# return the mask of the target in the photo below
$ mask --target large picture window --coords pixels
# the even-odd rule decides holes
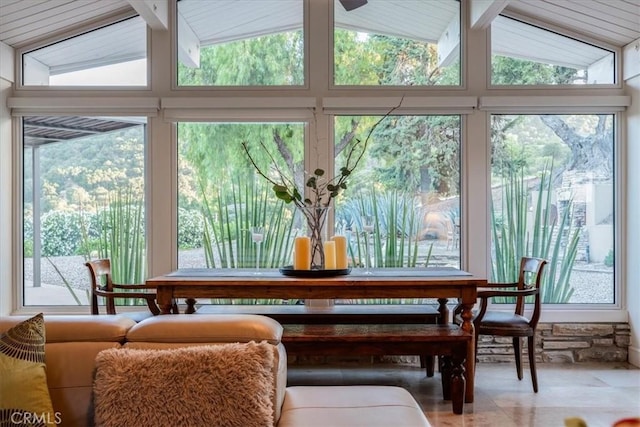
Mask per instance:
[[[71,116],[28,116],[23,118],[23,168],[24,172],[23,217],[24,305],[88,305],[90,281],[84,262],[97,258],[112,258],[113,281],[120,283],[142,283],[146,278],[146,259],[144,193],[145,118],[102,118]]]
[[[335,120],[335,165],[337,175],[351,154],[350,144],[367,144],[363,158],[349,179],[349,186],[335,202],[335,232],[347,236],[350,262],[355,267],[391,268],[449,267],[460,268],[460,242],[461,230],[460,191],[461,117],[457,115],[396,115],[386,117],[375,126],[380,117],[372,116],[338,116]],[[345,300],[337,303],[420,303],[424,301],[410,299],[401,301],[365,300]],[[376,127],[367,140],[367,135],[372,126]]]
[[[179,252],[178,267],[183,268],[255,268],[276,268],[291,263],[293,237],[303,232],[301,218],[296,217],[293,207],[276,198],[270,184],[258,174],[242,146],[244,142],[262,170],[273,173],[276,167],[298,184],[304,179],[304,123],[178,123],[179,174],[178,197],[178,242]],[[252,240],[251,227],[262,227],[264,232],[259,259],[257,245]]]
[[[515,282],[518,262],[521,256],[535,256],[549,260],[542,293],[543,303],[614,303],[615,219],[614,200],[614,117],[610,115],[492,115],[492,189],[491,194],[492,280],[504,282]]]

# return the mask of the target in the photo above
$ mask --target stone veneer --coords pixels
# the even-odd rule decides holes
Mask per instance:
[[[537,335],[535,341],[536,362],[565,363],[594,362],[628,362],[628,347],[630,343],[630,327],[628,323],[539,323],[537,330]],[[417,356],[388,356],[382,357],[350,356],[335,357],[313,356],[289,356],[289,363],[298,365],[309,364],[314,365],[336,363],[387,363],[419,365],[419,360]],[[478,352],[478,363],[485,363],[514,362],[512,339],[507,337],[480,336]],[[523,362],[527,363],[527,348],[526,339],[522,339]]]
[[[538,325],[535,343],[536,361],[569,363],[580,362],[626,362],[628,358],[628,347],[630,343],[630,327],[628,323],[542,323]],[[478,355],[478,362],[510,362],[514,361],[512,342],[512,338],[504,337],[480,336]],[[526,345],[523,340],[523,354],[526,354]]]

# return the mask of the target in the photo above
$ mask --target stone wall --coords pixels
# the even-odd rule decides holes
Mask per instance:
[[[602,362],[626,362],[628,357],[628,348],[630,341],[630,328],[628,323],[546,323],[538,325],[535,346],[536,362],[555,362],[568,363],[597,361]],[[510,362],[514,361],[512,342],[511,338],[485,336],[481,336],[478,351],[478,362]],[[523,354],[526,355],[526,345],[523,341]]]

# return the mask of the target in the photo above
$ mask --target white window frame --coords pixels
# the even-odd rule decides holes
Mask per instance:
[[[180,97],[187,103],[203,102],[203,92],[215,97],[221,94],[227,98],[272,97],[284,106],[291,97],[314,99],[315,108],[329,108],[334,98],[343,100],[342,108],[348,108],[350,114],[372,113],[364,108],[372,98],[382,98],[382,104],[391,105],[402,96],[417,104],[414,113],[433,114],[439,107],[444,114],[474,98],[462,120],[462,154],[461,211],[468,212],[473,206],[473,215],[463,215],[461,262],[463,268],[486,278],[489,271],[489,206],[486,193],[489,183],[489,113],[514,114],[532,112],[579,112],[577,102],[594,108],[593,112],[614,112],[618,130],[626,127],[624,110],[629,104],[621,84],[589,87],[489,87],[490,31],[461,29],[462,87],[398,88],[331,88],[325,70],[307,77],[307,87],[263,89],[175,88],[174,66],[176,54],[171,32],[149,31],[149,86],[145,88],[95,88],[23,87],[18,83],[8,106],[15,118],[12,133],[14,150],[10,167],[12,184],[11,257],[0,259],[1,267],[10,269],[13,286],[1,296],[10,295],[13,313],[33,313],[38,311],[86,313],[86,307],[24,307],[20,305],[22,248],[19,218],[22,209],[17,196],[21,194],[21,130],[18,117],[22,114],[66,113],[87,114],[85,109],[91,104],[94,114],[107,114],[117,109],[131,107],[130,100],[137,100],[143,109],[152,105],[156,112],[148,112],[148,128],[146,206],[150,214],[147,220],[148,270],[150,276],[166,273],[177,267],[177,157],[177,138],[174,120],[176,116],[203,120],[210,112],[190,111],[184,106],[170,107]],[[626,262],[626,240],[623,236],[627,229],[623,196],[626,192],[624,157],[628,143],[623,132],[616,132],[616,284],[620,297],[615,305],[599,308],[575,306],[543,308],[542,321],[584,322],[605,321],[628,321],[625,279],[629,276]],[[309,67],[323,68],[327,62],[314,59],[328,55],[331,26],[325,25],[330,19],[333,0],[305,1],[305,47],[315,54],[313,58],[306,52]],[[331,134],[331,111],[327,111],[317,123],[318,136],[328,141]],[[462,0],[462,22],[466,24],[470,2]],[[238,108],[227,116],[240,118],[247,110]],[[567,99],[576,96],[575,104],[558,107]],[[17,81],[21,81],[20,61],[16,61]],[[534,96],[542,96],[547,99],[541,106]],[[468,66],[471,62],[476,66],[471,74]],[[620,64],[621,55],[617,53],[615,63]],[[506,105],[499,97],[511,99]],[[18,59],[25,49],[16,51]],[[171,7],[168,15],[175,17]],[[141,115],[140,109],[131,114]],[[616,105],[605,105],[613,100]],[[0,226],[7,227],[6,219]],[[254,118],[260,112],[252,111]]]

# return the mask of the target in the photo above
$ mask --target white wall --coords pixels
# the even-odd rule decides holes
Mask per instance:
[[[12,144],[11,121],[7,105],[7,98],[13,93],[14,69],[14,50],[5,44],[0,42],[0,314],[7,314],[12,309],[12,291],[14,287],[5,285],[12,283],[12,265],[11,228],[12,200]]]
[[[626,193],[627,209],[626,215],[627,227],[626,252],[626,276],[627,304],[631,329],[631,344],[629,350],[629,362],[640,367],[640,261],[640,211],[640,162],[640,101],[632,103],[628,111],[627,136],[627,189]],[[627,81],[628,88],[635,94],[634,100],[640,100],[640,78],[640,74]]]
[[[627,230],[626,247],[621,248],[626,254],[626,273],[624,277],[626,285],[626,299],[631,331],[631,340],[628,361],[634,365],[640,367],[640,261],[640,208],[640,157],[640,39],[625,47],[623,56],[625,63],[623,72],[627,87],[627,92],[634,97],[634,103],[628,108],[626,134],[627,145],[626,150],[627,171],[626,182],[626,222]]]

